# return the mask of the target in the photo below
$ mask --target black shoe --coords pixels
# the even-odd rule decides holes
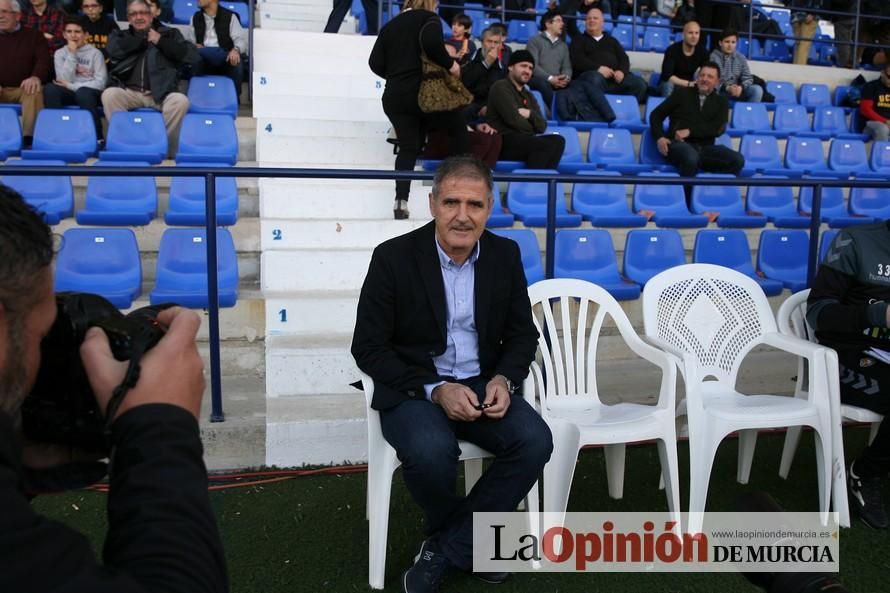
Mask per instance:
[[[407,200],[396,199],[394,205],[393,211],[395,220],[403,220],[409,218],[409,212],[407,204]]]
[[[435,543],[427,538],[422,544],[414,565],[402,574],[402,593],[436,593],[444,581],[451,564]]]
[[[888,525],[888,516],[884,505],[882,493],[882,479],[878,476],[870,476],[859,477],[854,472],[855,461],[850,467],[848,473],[848,486],[849,500],[852,507],[866,525],[874,529],[886,529]]]
[[[509,578],[510,574],[509,572],[472,572],[471,574],[478,579],[486,583],[493,584],[502,584]]]
[[[33,144],[33,137],[31,136],[23,136],[22,139],[22,148],[25,149],[31,149]]]

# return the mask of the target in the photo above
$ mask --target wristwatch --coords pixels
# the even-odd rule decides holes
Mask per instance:
[[[517,385],[513,383],[510,379],[505,376],[501,374],[502,375],[496,375],[503,378],[505,382],[508,391],[511,395],[515,393],[517,389]]]

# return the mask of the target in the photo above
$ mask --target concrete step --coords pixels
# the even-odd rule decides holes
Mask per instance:
[[[251,343],[264,338],[265,333],[266,303],[258,289],[241,286],[239,290],[239,297],[234,307],[219,308],[219,336],[222,341],[239,340]],[[197,339],[202,342],[208,341],[209,329],[208,310],[196,310],[202,316],[202,322],[198,332]],[[152,286],[148,283],[144,288],[142,296],[134,301],[131,308],[123,311],[126,313],[132,310],[149,306],[148,295]]]
[[[322,136],[313,137],[280,135],[275,133],[274,128],[271,133],[262,130],[258,132],[256,143],[256,153],[258,161],[263,162],[274,161],[288,163],[299,163],[303,166],[315,167],[320,165],[335,166],[346,169],[356,168],[354,164],[359,163],[377,168],[391,167],[394,160],[385,133],[372,139],[356,138],[342,138]]]
[[[332,290],[337,291],[358,289],[366,273],[371,254],[371,249],[353,250],[340,250],[319,249],[315,250],[285,251],[269,251],[261,255],[261,264],[263,272],[261,282],[263,293],[266,297],[298,291]]]
[[[266,393],[271,397],[282,395],[326,395],[347,392],[347,386],[358,379],[356,368],[349,351],[352,334],[334,334],[328,333],[324,335],[308,336],[266,336]]]
[[[416,220],[403,221],[389,220],[350,220],[344,219],[339,221],[327,220],[262,220],[260,227],[261,247],[263,252],[275,250],[324,249],[371,249],[386,240],[398,236],[423,225],[424,221]]]
[[[320,88],[318,93],[313,96],[303,96],[298,102],[288,95],[272,95],[255,93],[253,100],[253,113],[255,118],[294,118],[303,119],[334,120],[343,119],[344,114],[349,114],[350,120],[359,121],[384,122],[388,120],[384,114],[380,100],[372,98],[356,97],[330,97]]]
[[[368,73],[367,60],[376,38],[372,36],[348,35],[333,35],[321,33],[323,23],[312,32],[295,33],[291,30],[276,30],[271,27],[258,29],[254,33],[254,70],[258,72],[275,72],[293,75],[293,60],[282,59],[281,56],[299,56],[301,72],[308,74],[328,74],[335,72],[345,75],[351,72]],[[300,19],[304,22],[312,19]]]
[[[266,461],[265,441],[266,429],[266,402],[263,378],[255,375],[227,375],[222,377],[222,390],[223,410],[225,418],[224,422],[210,422],[211,400],[209,380],[205,392],[199,418],[206,466],[212,471],[261,467]]]
[[[272,336],[286,335],[311,337],[328,333],[345,335],[351,333],[354,327],[356,315],[356,309],[359,295],[357,291],[339,291],[322,290],[315,292],[305,292],[283,297],[271,297],[265,299],[265,325],[267,335]]]
[[[315,97],[323,92],[324,96],[333,97],[373,98],[379,101],[382,96],[385,82],[370,71],[366,64],[356,69],[354,62],[344,72],[328,70],[324,73],[294,74],[286,74],[275,72],[254,71],[253,77],[254,85],[254,101],[259,96]]]

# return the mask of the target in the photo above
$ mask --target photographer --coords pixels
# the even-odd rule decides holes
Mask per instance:
[[[56,591],[201,593],[228,590],[224,553],[207,493],[207,479],[197,421],[204,384],[201,360],[194,340],[201,320],[195,313],[175,307],[161,311],[156,320],[168,330],[156,345],[141,358],[141,376],[124,397],[110,422],[111,455],[108,524],[102,564],[98,563],[85,536],[33,512],[25,491],[33,470],[77,460],[70,448],[23,444],[21,434],[22,406],[31,391],[41,365],[41,340],[51,330],[57,313],[52,274],[53,237],[47,225],[14,191],[0,185],[0,421],[0,590],[18,593]],[[114,390],[123,382],[128,364],[114,359],[105,333],[96,327],[88,331],[78,352],[100,410],[105,410]]]

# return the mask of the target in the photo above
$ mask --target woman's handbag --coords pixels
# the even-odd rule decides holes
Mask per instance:
[[[423,49],[422,40],[421,41],[421,51],[422,73],[421,81],[418,93],[418,105],[424,113],[444,112],[456,110],[470,104],[474,97],[466,88],[458,78],[452,76],[449,71],[429,59]],[[422,36],[423,27],[420,34]]]

